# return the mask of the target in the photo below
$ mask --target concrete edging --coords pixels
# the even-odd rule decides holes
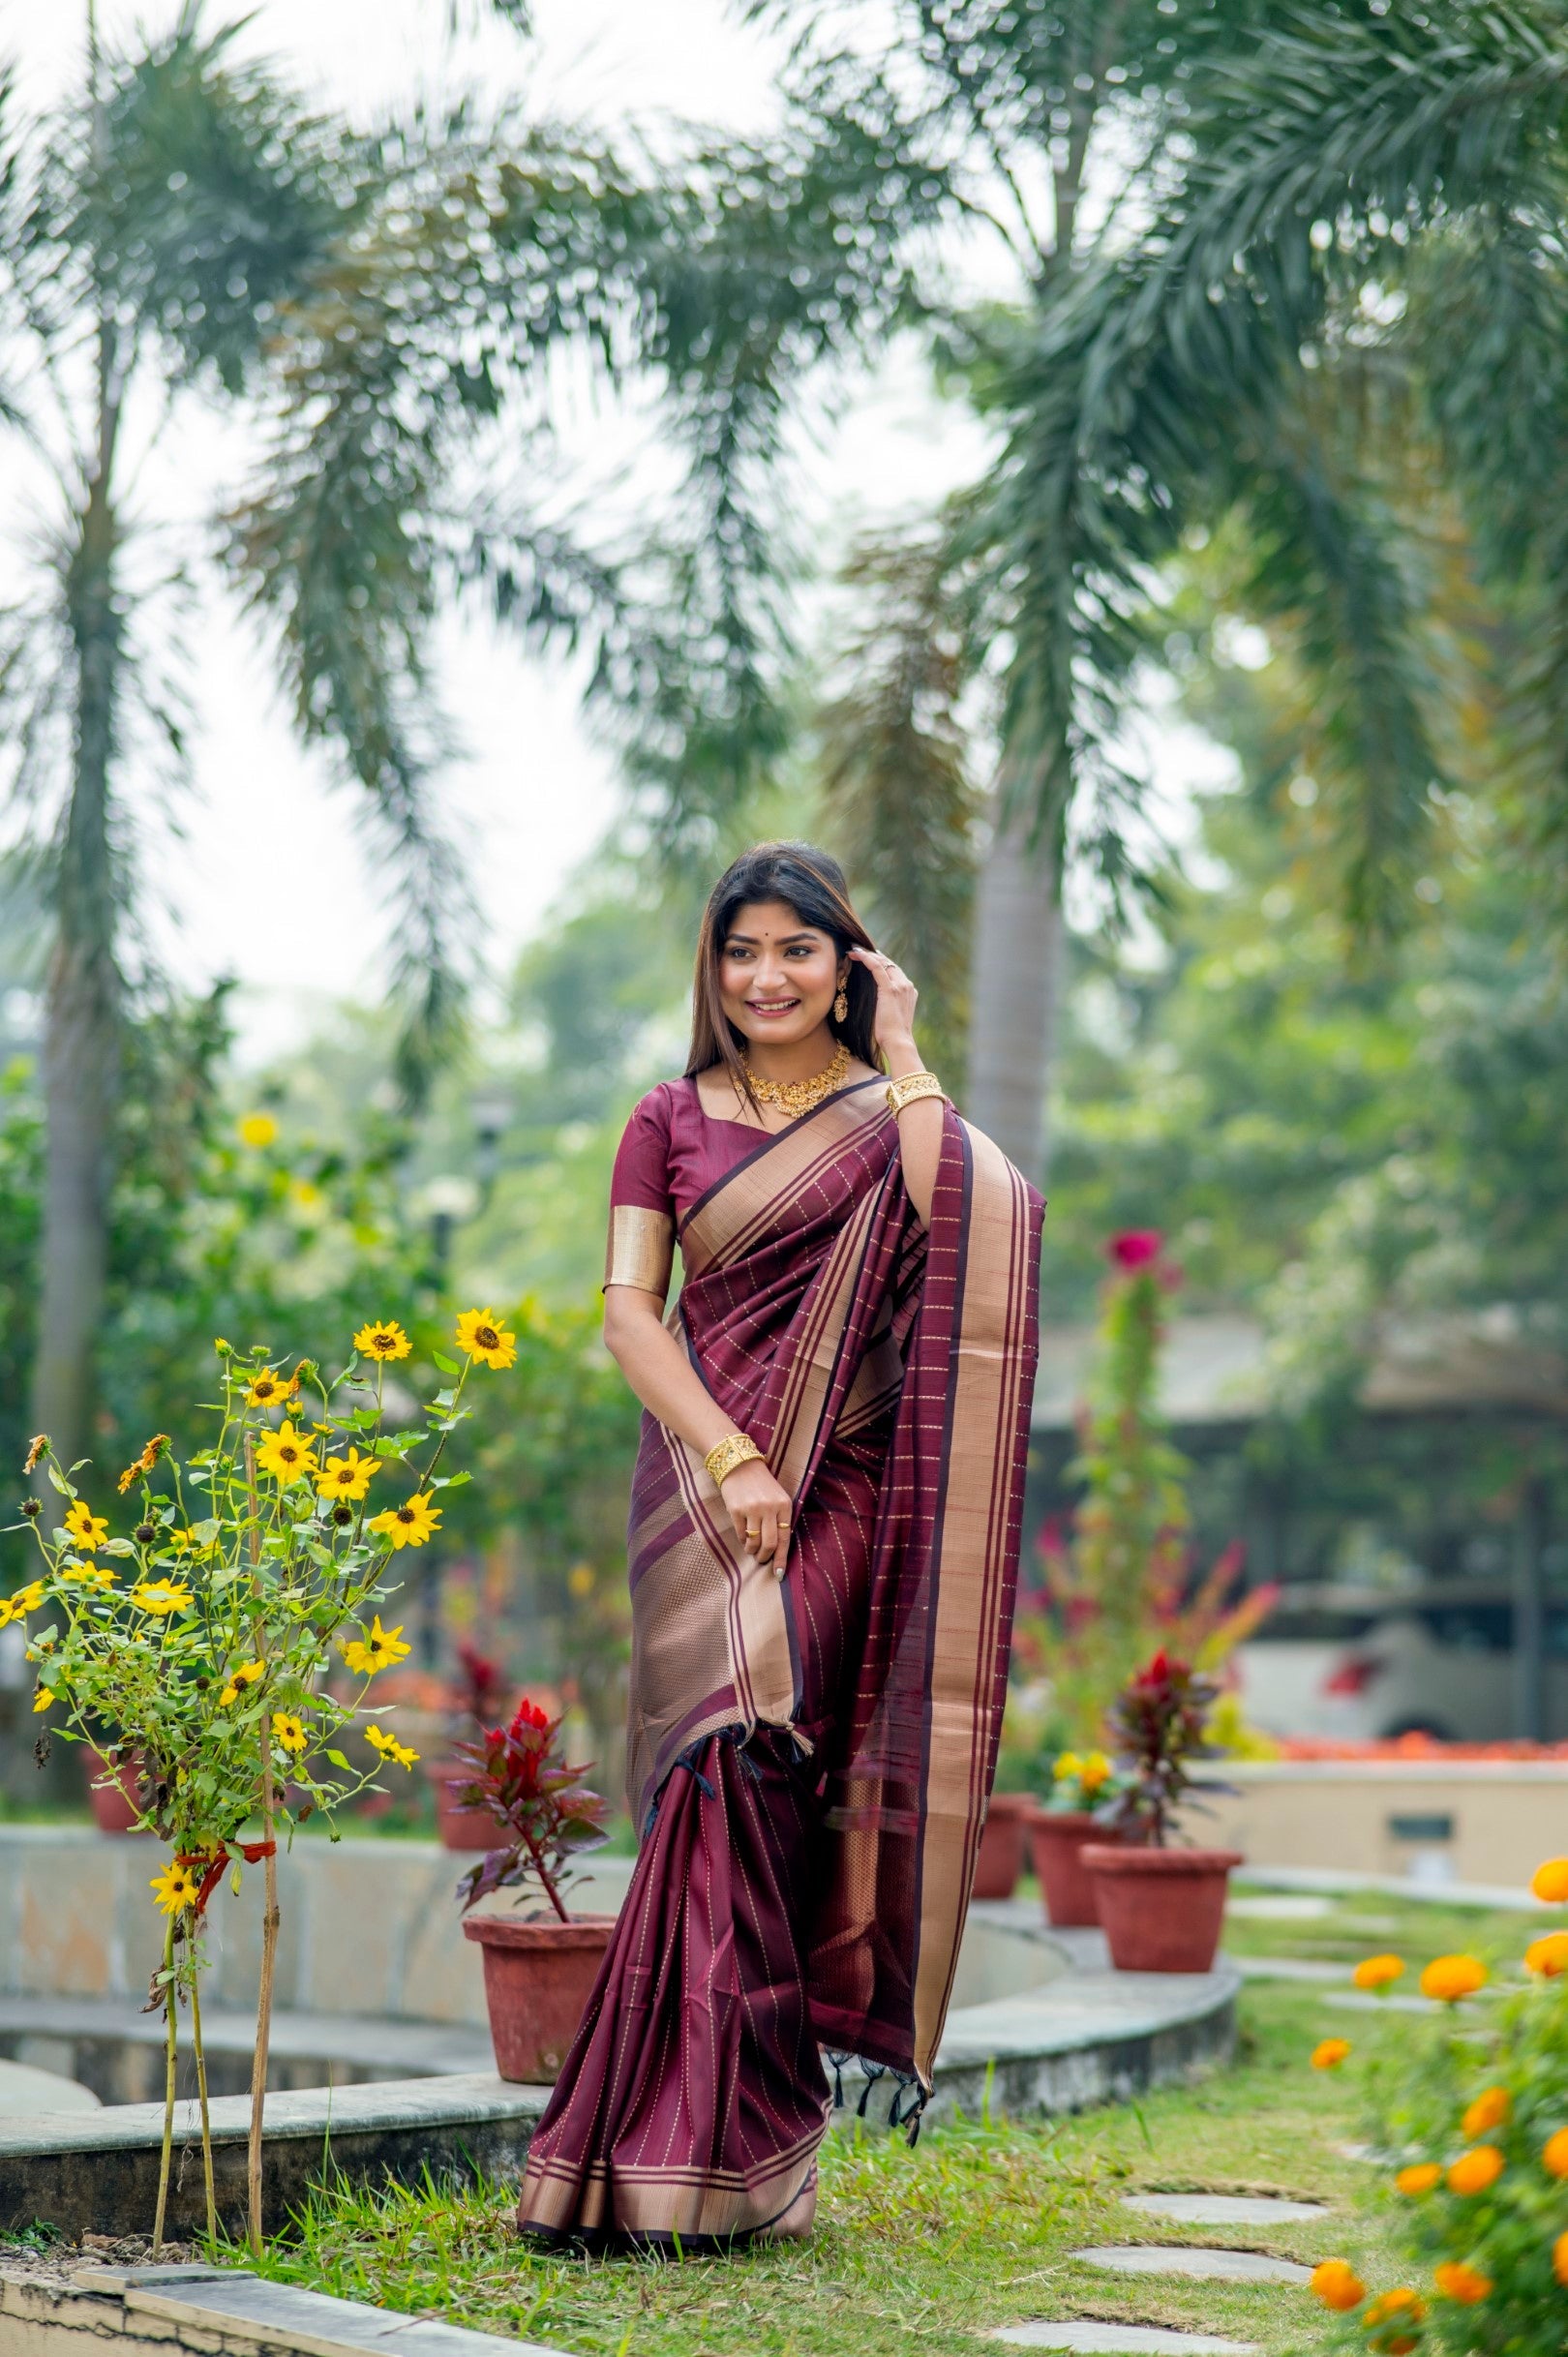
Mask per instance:
[[[240,2271],[193,2266],[170,2268],[82,2268],[70,2275],[24,2272],[0,2265],[0,2357],[90,2357],[93,2345],[111,2336],[125,2351],[168,2357],[171,2348],[212,2357],[256,2357],[256,2348],[299,2353],[299,2357],[366,2357],[367,2352],[385,2352],[387,2357],[563,2357],[561,2352],[534,2343],[448,2325],[282,2284]]]

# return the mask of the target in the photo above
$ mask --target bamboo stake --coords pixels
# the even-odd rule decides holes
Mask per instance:
[[[177,2066],[177,2030],[174,1957],[175,1919],[171,1913],[167,1924],[165,1949],[166,2045],[165,2115],[152,2253],[155,2262],[161,2254],[164,2239],[170,2173]]]
[[[193,1942],[192,1984],[193,2037],[199,2106],[206,2214],[206,2224],[209,2252],[216,2245],[218,2228],[207,2080],[199,2004],[199,1971],[196,1961]]]
[[[276,1951],[280,1919],[275,1847],[269,1717],[263,1706],[259,1727],[264,1889],[264,1904],[256,2033],[253,2069],[248,2157],[248,2217],[250,2249],[258,2260],[262,2254],[262,2139]],[[246,1474],[251,1520],[250,1553],[254,1571],[259,1565],[260,1543],[254,1435],[247,1430],[245,1440]]]

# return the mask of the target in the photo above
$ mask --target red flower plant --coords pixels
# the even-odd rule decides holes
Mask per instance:
[[[1223,1784],[1193,1779],[1189,1764],[1218,1756],[1218,1748],[1205,1739],[1205,1721],[1221,1690],[1215,1680],[1200,1676],[1162,1647],[1127,1682],[1107,1720],[1117,1744],[1118,1766],[1130,1780],[1114,1820],[1118,1828],[1148,1846],[1165,1848],[1179,1806],[1192,1794],[1228,1792]]]
[[[1161,1232],[1154,1229],[1138,1229],[1120,1232],[1112,1237],[1107,1249],[1110,1256],[1117,1266],[1129,1272],[1134,1271],[1156,1260],[1161,1252],[1164,1240]]]
[[[462,1675],[464,1714],[482,1727],[485,1719],[500,1698],[504,1683],[500,1665],[466,1641],[461,1641],[456,1648]]]
[[[562,1722],[525,1697],[508,1727],[488,1729],[480,1740],[456,1744],[453,1755],[473,1771],[471,1780],[452,1788],[458,1807],[486,1810],[503,1831],[504,1841],[468,1870],[456,1887],[465,1912],[489,1891],[538,1883],[561,1921],[569,1919],[561,1894],[568,1881],[567,1858],[604,1843],[608,1801],[580,1782],[588,1768],[567,1765],[558,1739]]]

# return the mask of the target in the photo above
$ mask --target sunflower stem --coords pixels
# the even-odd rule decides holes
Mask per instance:
[[[175,1919],[172,1912],[168,1916],[164,1954],[166,2020],[166,2027],[165,2112],[152,2251],[154,2262],[162,2254],[170,2177],[177,2064],[177,2029],[174,1962]]]
[[[275,1963],[280,1915],[278,1896],[268,1708],[264,1705],[259,1716],[260,1799],[263,1842],[264,1904],[256,2033],[253,2068],[248,2156],[248,2223],[250,2250],[257,2260],[262,2256],[262,2141]],[[258,1607],[260,1599],[260,1546],[254,1433],[248,1428],[245,1436],[246,1480],[250,1513],[250,1554]]]
[[[199,2001],[199,1967],[192,1935],[191,1958],[192,1973],[191,1993],[193,2018],[193,2039],[199,2108],[206,2216],[206,2226],[209,2254],[216,2249],[218,2228],[207,2080]]]

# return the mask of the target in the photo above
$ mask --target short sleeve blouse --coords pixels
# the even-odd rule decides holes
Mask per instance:
[[[680,1224],[712,1185],[766,1142],[766,1135],[749,1124],[713,1117],[703,1108],[695,1078],[660,1083],[634,1107],[618,1151],[613,1174],[605,1284],[627,1284],[665,1297],[672,1270],[674,1246]]]

